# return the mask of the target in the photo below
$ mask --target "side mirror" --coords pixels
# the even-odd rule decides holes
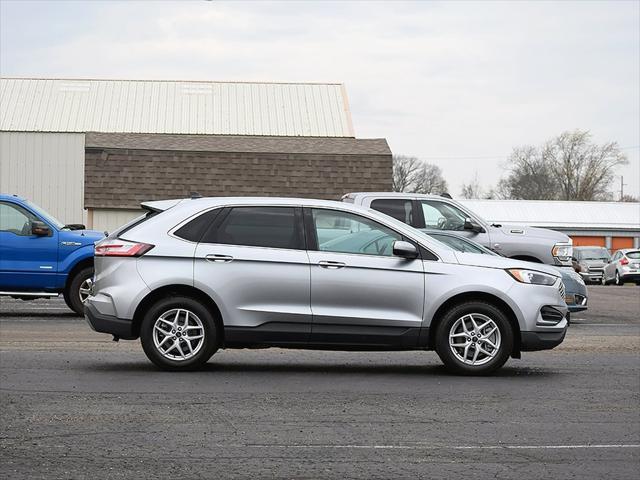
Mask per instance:
[[[50,236],[51,234],[51,229],[44,222],[38,221],[33,221],[31,225],[31,232],[33,235],[40,236]]]
[[[396,256],[408,259],[413,259],[417,258],[419,254],[417,248],[412,244],[408,242],[404,241],[395,241],[393,244],[393,255]]]
[[[466,230],[470,230],[476,233],[484,233],[485,229],[479,224],[474,221],[470,218],[466,218],[464,224],[463,228]]]

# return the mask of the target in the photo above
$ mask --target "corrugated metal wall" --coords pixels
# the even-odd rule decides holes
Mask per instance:
[[[110,233],[119,227],[127,223],[131,220],[143,214],[144,210],[108,209],[89,209],[89,227],[101,231],[106,231]]]
[[[0,80],[0,130],[9,131],[60,132],[112,132],[284,136],[305,136],[354,137],[353,125],[343,84],[320,84],[254,83],[118,80],[92,80],[4,78]]]
[[[0,192],[8,194],[17,194],[26,198],[39,205],[64,223],[86,223],[86,214],[83,209],[84,173],[84,133],[51,133],[7,132],[1,131],[0,136]]]

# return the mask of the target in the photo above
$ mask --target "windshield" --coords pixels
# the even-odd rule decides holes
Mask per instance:
[[[497,255],[488,249],[487,249],[468,240],[450,235],[445,235],[437,233],[429,233],[427,235],[450,247],[454,250],[459,252],[468,253],[488,254]]]
[[[581,249],[576,251],[577,256],[576,258],[580,260],[604,260],[608,261],[610,257],[608,251],[604,248],[588,248],[586,249]]]
[[[58,229],[63,229],[65,224],[60,221],[51,215],[40,208],[28,201],[24,203],[29,206],[32,211],[47,222],[51,224]]]
[[[629,259],[635,259],[633,260],[640,259],[640,251],[633,251],[631,252],[627,252],[626,255]]]

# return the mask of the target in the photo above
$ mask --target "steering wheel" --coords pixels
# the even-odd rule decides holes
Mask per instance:
[[[448,220],[444,217],[439,217],[438,220],[437,224],[437,228],[441,230],[446,230],[447,228]]]

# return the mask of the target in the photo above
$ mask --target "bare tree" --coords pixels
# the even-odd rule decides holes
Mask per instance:
[[[394,155],[392,160],[393,162],[393,182],[392,187],[394,192],[407,192],[414,185],[419,174],[422,164],[418,158],[400,155],[396,156]]]
[[[447,183],[443,176],[440,167],[420,161],[419,158],[399,155],[393,157],[393,191],[400,192],[422,193],[429,194],[439,194],[447,191]]]
[[[577,130],[573,132],[565,132],[549,141],[540,147],[527,146],[515,148],[509,158],[506,166],[509,170],[509,174],[499,182],[497,190],[506,198],[518,199],[569,200],[606,200],[611,198],[610,186],[612,182],[616,167],[627,163],[626,157],[614,141],[599,145],[592,143],[590,132]]]
[[[620,199],[619,201],[622,202],[639,202],[639,200],[638,198],[628,194],[624,194]]]

